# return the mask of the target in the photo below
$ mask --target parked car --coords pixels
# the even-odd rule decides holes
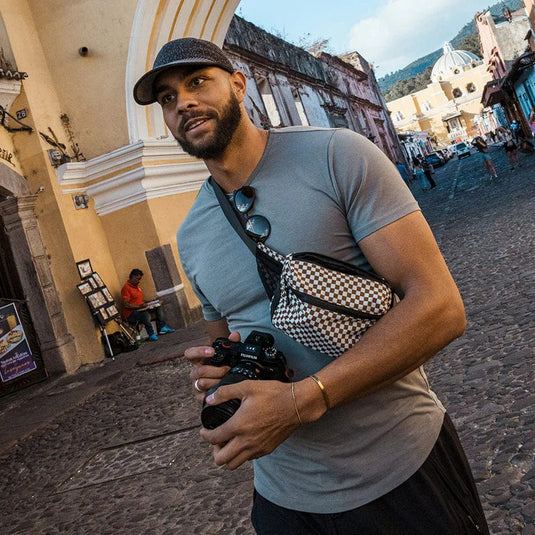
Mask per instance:
[[[453,158],[454,156],[450,148],[448,147],[443,147],[439,149],[437,149],[437,151],[438,153],[443,156],[446,162]]]
[[[457,156],[458,160],[466,156],[470,156],[471,154],[470,148],[467,144],[463,142],[459,142],[454,145],[454,150]]]
[[[445,162],[444,158],[437,153],[435,152],[431,152],[426,158],[427,162],[434,166],[435,168],[438,167],[445,165],[446,162]]]

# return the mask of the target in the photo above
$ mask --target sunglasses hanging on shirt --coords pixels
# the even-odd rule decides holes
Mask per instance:
[[[250,186],[243,186],[243,187],[235,191],[233,197],[233,203],[235,208],[245,219],[245,224],[244,226],[246,234],[257,242],[263,243],[270,236],[271,228],[269,221],[264,216],[256,214],[251,216],[247,215],[253,207],[256,197],[256,193],[254,188]]]

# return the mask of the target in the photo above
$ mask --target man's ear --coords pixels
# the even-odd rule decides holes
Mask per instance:
[[[243,72],[236,70],[230,76],[230,82],[233,90],[236,97],[240,103],[244,100],[246,93],[246,82],[247,84],[246,78]]]

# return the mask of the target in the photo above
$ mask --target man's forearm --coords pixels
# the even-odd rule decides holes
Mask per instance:
[[[463,332],[466,322],[461,296],[433,237],[430,228],[420,212],[414,212],[359,241],[359,245],[375,271],[389,281],[401,300],[367,332],[353,348],[316,374],[325,386],[333,405],[341,404],[370,394],[400,379],[421,365]],[[313,398],[311,418],[317,417],[318,397],[317,387],[310,379],[296,385],[296,392],[300,393],[304,402]]]
[[[136,305],[126,302],[124,302],[124,307],[128,309],[134,310],[138,310],[143,308],[145,307],[145,303],[139,304],[141,305]]]
[[[331,407],[361,398],[395,382],[420,366],[464,331],[465,323],[464,310],[460,296],[453,285],[450,292],[434,299],[424,298],[425,291],[412,297],[410,293],[376,324],[366,332],[359,342],[351,349],[317,373],[328,394]],[[304,421],[311,421],[319,418],[325,411],[325,404],[318,386],[309,378],[295,385],[296,395],[299,401],[300,414]]]

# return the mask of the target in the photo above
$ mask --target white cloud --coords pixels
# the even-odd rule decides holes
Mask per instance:
[[[474,16],[476,12],[485,9],[489,0],[388,0],[381,5],[374,16],[361,20],[353,26],[350,32],[350,48],[359,52],[370,62],[375,65],[379,76],[402,68],[412,61],[435,50],[454,37],[459,29]]]

